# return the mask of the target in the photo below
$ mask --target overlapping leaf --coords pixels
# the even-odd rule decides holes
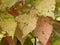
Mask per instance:
[[[45,16],[49,16],[53,18],[54,20],[55,17],[54,16],[55,4],[55,0],[50,0],[46,1],[48,0],[43,0],[37,5],[35,5],[35,8],[38,9],[39,13],[40,11],[40,17],[41,15]],[[35,3],[37,3],[36,1]]]
[[[13,6],[18,0],[0,0],[1,4],[0,5],[0,10],[6,10],[4,9],[9,8]]]
[[[3,12],[4,13],[0,13],[1,14],[0,17],[0,25],[2,29],[2,30],[7,32],[9,36],[14,36],[15,31],[17,23],[16,24],[15,18],[11,15],[7,13]]]
[[[60,40],[60,23],[56,21],[53,25],[54,28],[53,33],[55,38],[59,38]]]
[[[18,25],[17,26],[15,33],[15,36],[21,43],[23,45],[25,41],[26,37],[24,38],[22,38],[23,34],[22,30],[20,29]]]
[[[24,45],[33,45],[33,44],[30,38],[28,36],[25,41]]]
[[[60,39],[58,39],[53,37],[51,38],[52,42],[52,45],[60,45]]]
[[[23,33],[23,37],[24,37],[29,33],[33,31],[35,29],[37,20],[36,16],[28,14],[22,14],[24,15],[20,15],[16,17],[17,22],[19,22],[19,27],[22,31]]]
[[[47,42],[52,32],[53,28],[51,24],[48,24],[51,22],[47,19],[49,18],[44,17],[40,17],[38,20],[36,28],[34,31],[35,35],[37,36],[41,43],[45,45]]]

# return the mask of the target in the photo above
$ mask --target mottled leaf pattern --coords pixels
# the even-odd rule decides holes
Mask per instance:
[[[16,17],[17,22],[19,22],[19,27],[22,31],[23,33],[23,37],[27,36],[27,35],[35,29],[37,20],[37,17],[33,15],[27,14],[22,14],[24,15],[20,15]]]
[[[12,36],[13,38],[14,35],[17,23],[15,20],[15,18],[11,15],[7,13],[3,12],[5,13],[0,13],[1,14],[0,21],[0,26],[2,29],[2,30],[7,32],[9,36]]]
[[[45,16],[49,16],[53,18],[54,19],[55,18],[54,14],[55,6],[55,0],[47,0],[49,1],[45,0],[43,0],[37,5],[35,5],[35,7],[40,13],[40,17],[41,15]],[[37,3],[36,1],[35,3]]]
[[[40,17],[38,20],[36,28],[34,31],[35,34],[40,41],[41,43],[45,45],[47,42],[52,32],[53,28],[51,24],[49,24],[49,20],[45,17]]]

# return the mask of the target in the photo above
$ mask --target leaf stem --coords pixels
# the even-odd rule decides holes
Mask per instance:
[[[35,45],[36,45],[36,37],[34,37],[35,41]]]

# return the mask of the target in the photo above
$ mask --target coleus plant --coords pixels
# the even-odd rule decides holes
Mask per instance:
[[[57,27],[60,26],[60,23],[55,20],[55,16],[54,13],[56,5],[55,6],[56,2],[55,0],[1,0],[0,3],[1,7],[0,5],[0,27],[1,27],[3,31],[7,32],[8,35],[6,35],[2,37],[1,44],[4,45],[2,44],[6,42],[3,42],[4,40],[8,43],[5,45],[9,45],[7,44],[12,45],[19,45],[17,43],[15,44],[13,41],[13,40],[16,42],[18,42],[14,40],[15,38],[18,38],[16,40],[18,39],[20,43],[21,41],[21,45],[34,45],[32,44],[34,41],[33,42],[30,40],[36,37],[39,41],[38,42],[42,45],[52,45],[52,44],[55,45],[54,43],[51,44],[52,40],[51,42],[50,39],[51,41],[50,37],[54,37],[52,36],[54,32],[53,31],[54,29],[57,30],[59,29],[57,28],[56,27],[57,24]],[[32,32],[33,30],[34,34]],[[32,33],[32,35],[29,34]],[[11,35],[12,39],[10,37]],[[60,31],[56,31],[58,32]]]

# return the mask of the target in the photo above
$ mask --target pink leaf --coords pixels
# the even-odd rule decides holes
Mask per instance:
[[[35,31],[34,29],[35,36],[37,36],[41,43],[44,45],[46,44],[52,32],[53,28],[51,24],[49,23],[49,19],[45,17],[40,17],[38,20],[37,25]]]

